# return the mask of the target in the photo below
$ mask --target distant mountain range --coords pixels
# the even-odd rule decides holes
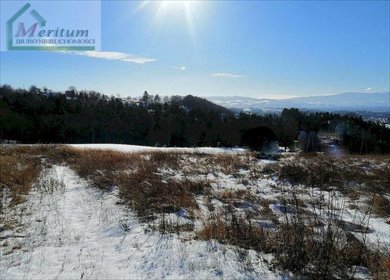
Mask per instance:
[[[326,111],[363,111],[386,112],[390,112],[390,92],[363,93],[351,92],[349,93],[343,93],[334,95],[318,96],[299,97],[284,99],[275,99],[261,98],[261,99],[239,96],[217,96],[205,97],[210,101],[224,107],[238,111],[243,110],[256,113],[275,111],[275,112],[283,110],[285,108],[295,108],[307,110]]]

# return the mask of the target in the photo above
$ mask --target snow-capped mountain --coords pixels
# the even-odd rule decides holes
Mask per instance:
[[[317,96],[299,97],[284,99],[253,98],[238,96],[213,96],[207,97],[207,99],[219,105],[232,109],[249,109],[253,111],[257,111],[261,110],[268,111],[278,111],[284,108],[293,108],[313,110],[336,111],[344,110],[349,111],[360,111],[364,110],[385,112],[390,110],[390,92],[364,93],[359,93],[352,92],[333,95]]]

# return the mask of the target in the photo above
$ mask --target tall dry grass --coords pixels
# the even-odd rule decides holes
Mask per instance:
[[[18,204],[24,201],[24,197],[28,194],[32,185],[37,179],[41,170],[41,164],[40,159],[27,153],[20,153],[14,150],[6,148],[0,148],[0,210],[3,208],[2,201],[10,200],[10,205]]]
[[[79,150],[66,148],[66,154],[73,156],[67,158],[67,162],[73,167],[80,176],[90,180],[94,186],[104,190],[108,190],[115,186],[119,188],[119,195],[123,202],[133,208],[140,218],[147,219],[151,218],[154,214],[174,212],[184,208],[190,211],[196,210],[198,206],[193,195],[205,193],[209,186],[207,182],[194,182],[186,179],[178,181],[170,178],[165,178],[161,173],[161,169],[179,170],[183,153],[150,152],[146,153],[123,153],[111,151],[95,150]]]
[[[11,151],[2,152],[0,159],[0,187],[7,186],[15,196],[27,192],[39,172],[39,162],[43,156],[50,163],[60,164],[64,162],[69,165],[81,176],[89,180],[94,186],[106,191],[116,185],[122,202],[134,209],[140,218],[147,220],[161,214],[175,212],[183,208],[190,214],[199,210],[197,199],[200,194],[209,202],[209,218],[203,221],[203,228],[196,232],[196,237],[205,240],[215,239],[222,243],[273,254],[275,258],[272,264],[275,268],[292,272],[297,276],[309,279],[352,279],[354,272],[352,266],[367,266],[377,279],[387,279],[390,272],[390,258],[388,254],[369,250],[363,240],[355,238],[346,225],[340,220],[323,221],[306,209],[306,201],[288,198],[277,198],[295,209],[290,216],[286,216],[287,223],[278,223],[278,218],[269,207],[270,201],[258,197],[249,190],[215,192],[208,181],[191,181],[187,176],[221,172],[239,177],[241,168],[249,171],[250,180],[260,180],[262,175],[278,174],[280,180],[286,180],[293,184],[300,184],[323,189],[334,188],[351,195],[355,191],[374,193],[370,210],[377,215],[388,216],[388,199],[383,195],[389,192],[389,165],[383,164],[387,159],[370,158],[357,160],[352,158],[336,159],[323,156],[299,157],[292,161],[282,161],[259,169],[253,157],[249,156],[217,155],[203,155],[179,153],[150,152],[146,153],[126,153],[98,150],[82,150],[61,146],[42,146],[38,148],[18,147]],[[247,211],[238,213],[235,202],[247,201],[262,210],[254,214]],[[171,225],[163,223],[160,228],[164,233],[185,230],[193,230],[192,226]],[[275,228],[266,228],[255,222],[254,218],[261,218],[274,221]],[[225,205],[222,213],[211,204],[212,199],[217,199]],[[327,216],[338,217],[331,206],[325,204],[320,207],[328,211]],[[363,222],[355,226],[361,229],[362,234],[367,229]],[[181,172],[182,179],[171,177],[175,171]],[[170,175],[166,175],[162,170],[171,170]]]
[[[357,239],[344,225],[340,217],[336,215],[335,208],[330,204],[322,211],[327,212],[327,216],[332,217],[328,222],[320,221],[319,216],[304,210],[298,198],[293,205],[294,209],[293,214],[285,217],[285,222],[277,224],[275,228],[265,228],[247,217],[239,216],[228,208],[222,213],[210,216],[201,229],[197,233],[198,239],[207,240],[214,239],[223,244],[228,244],[265,253],[272,253],[274,257],[271,265],[276,269],[293,273],[299,279],[353,279],[356,273],[355,266],[367,266],[373,274],[375,279],[383,279],[390,274],[389,255],[368,248],[365,243],[365,238]],[[360,228],[363,236],[370,230],[364,226],[368,221],[362,221],[355,226]]]
[[[316,187],[326,189],[335,187],[342,191],[361,186],[364,191],[379,193],[390,193],[390,160],[381,158],[378,159],[372,156],[364,158],[349,157],[340,159],[322,155],[317,156],[303,156],[282,162],[279,166],[278,173],[280,179],[285,180],[293,184],[300,184],[312,187]]]

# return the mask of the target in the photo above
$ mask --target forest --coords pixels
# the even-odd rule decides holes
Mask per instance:
[[[174,96],[162,98],[158,95],[152,95],[145,91],[142,97],[138,100],[105,95],[95,91],[78,91],[74,86],[63,92],[59,92],[33,86],[28,89],[15,88],[4,84],[0,88],[0,141],[12,139],[20,143],[114,143],[159,146],[192,147],[213,146],[234,147],[243,145],[242,136],[250,129],[262,127],[272,130],[280,146],[287,148],[292,147],[300,131],[334,134],[340,137],[342,143],[351,153],[390,153],[390,129],[379,123],[366,121],[355,115],[342,115],[325,112],[304,112],[294,108],[286,109],[280,114],[259,115],[242,113],[238,115],[205,99],[193,96]]]

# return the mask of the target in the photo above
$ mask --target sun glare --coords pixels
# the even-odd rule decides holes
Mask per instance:
[[[169,0],[166,0],[162,1],[158,1],[160,2],[159,4],[163,9],[180,10],[184,8],[186,10],[194,8],[198,3],[197,1],[179,0],[173,1]]]
[[[137,8],[137,10],[142,10],[148,7],[152,7],[154,11],[153,20],[154,29],[158,30],[162,27],[163,23],[168,19],[172,17],[183,17],[188,30],[190,36],[194,39],[195,35],[194,24],[194,17],[195,13],[199,13],[201,1],[182,0],[164,0],[160,1],[143,1]]]

